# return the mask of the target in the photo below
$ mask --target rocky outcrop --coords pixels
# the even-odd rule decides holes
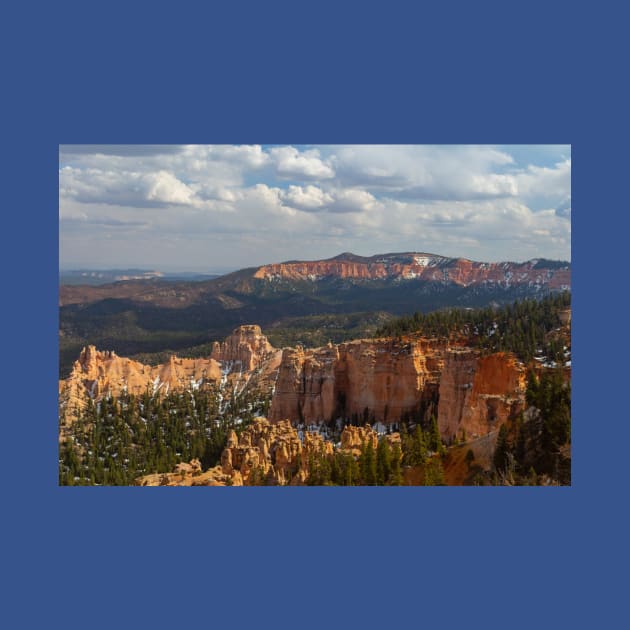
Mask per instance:
[[[187,359],[171,356],[166,363],[152,367],[127,358],[118,357],[114,352],[97,350],[94,346],[88,346],[83,349],[68,378],[59,382],[59,398],[61,415],[67,423],[71,423],[79,411],[85,408],[89,399],[96,401],[107,395],[117,396],[124,392],[140,396],[147,391],[151,394],[166,394],[170,392],[197,389],[233,380],[233,384],[244,386],[256,371],[256,382],[260,385],[269,386],[274,381],[281,356],[281,351],[275,350],[257,326],[243,326],[238,328],[221,344],[215,343],[210,358]]]
[[[226,445],[222,453],[220,465],[203,472],[195,459],[182,470],[182,464],[172,473],[153,474],[136,479],[136,485],[196,485],[222,486],[259,485],[298,485],[304,483],[308,476],[308,461],[311,454],[333,455],[333,445],[317,434],[305,433],[303,442],[299,437],[297,432],[288,421],[271,424],[267,419],[259,417],[238,436],[233,430],[228,437]]]
[[[363,426],[346,426],[343,431],[341,436],[340,449],[342,452],[346,452],[356,457],[360,455],[363,448],[370,443],[375,450],[378,445],[379,435],[368,425]]]
[[[443,438],[447,440],[464,433],[471,437],[494,431],[523,406],[526,381],[525,367],[510,353],[497,353],[482,357],[477,350],[449,345],[445,340],[411,338],[399,340],[361,340],[312,350],[284,349],[269,417],[272,422],[287,418],[308,425],[327,422],[338,417],[353,418],[394,424],[409,413],[414,416],[429,403],[437,404],[438,425]]]
[[[438,386],[446,341],[437,339],[420,339],[403,340],[365,340],[343,344],[340,349],[340,359],[337,369],[338,396],[344,404],[346,416],[365,416],[367,410],[370,421],[379,421],[386,423],[396,422],[406,414],[417,411],[422,402],[433,398]]]
[[[295,422],[303,420],[310,424],[330,420],[336,408],[336,366],[339,360],[339,347],[330,345],[326,347],[313,350],[305,350],[301,347],[284,349],[281,360],[269,417],[272,423],[287,418]]]
[[[244,371],[251,371],[258,367],[276,351],[263,334],[261,328],[257,325],[244,325],[237,328],[222,343],[214,342],[210,358],[220,362],[236,364]]]
[[[524,366],[510,353],[497,353],[481,357],[477,351],[470,349],[451,349],[447,352],[439,388],[438,427],[443,438],[448,439],[465,435],[469,438],[484,435],[496,429],[523,408],[526,385],[526,372]]]
[[[400,341],[382,339],[378,340],[361,340],[310,350],[287,348],[283,353],[269,416],[272,422],[285,418],[310,424],[327,422],[336,417],[364,417],[367,412],[369,421],[396,422],[405,414],[416,411],[423,400],[429,399],[436,394],[446,345],[444,340],[413,339]]]
[[[75,409],[83,409],[90,398],[96,401],[107,395],[117,396],[124,392],[140,395],[148,391],[165,393],[190,387],[198,387],[204,383],[220,381],[221,377],[221,365],[213,359],[183,359],[172,356],[166,364],[151,366],[126,358],[119,357],[112,351],[99,351],[93,346],[87,346],[80,354],[79,358],[74,364],[70,376],[59,383],[59,398],[61,407],[66,411],[66,418],[71,420]]]
[[[239,474],[235,473],[231,475],[224,474],[220,466],[214,467],[205,471],[202,470],[199,460],[195,459],[188,463],[181,463],[176,466],[174,472],[168,473],[155,473],[138,478],[134,485],[143,486],[239,486],[243,484]]]
[[[321,435],[308,432],[304,434],[304,441],[300,440],[297,432],[287,420],[273,424],[264,418],[257,418],[238,438],[233,431],[230,435],[221,458],[221,468],[223,473],[227,475],[239,473],[244,485],[257,485],[263,483],[274,485],[299,484],[304,482],[308,476],[308,463],[310,455],[333,455],[333,444],[325,441]]]
[[[136,485],[148,486],[169,485],[208,486],[228,485],[232,486],[249,485],[299,485],[304,483],[308,476],[308,465],[311,455],[333,456],[333,444],[325,441],[319,434],[306,433],[302,442],[297,432],[288,421],[272,424],[265,418],[259,417],[238,436],[233,430],[230,434],[221,457],[221,464],[202,473],[198,460],[194,460],[189,464],[181,464],[171,473],[153,474],[136,479]]]
[[[302,485],[307,481],[309,474],[309,465],[314,456],[332,457],[335,452],[334,446],[317,433],[306,432],[301,440],[295,428],[287,420],[272,424],[265,418],[259,417],[238,436],[233,430],[229,435],[218,466],[202,471],[199,460],[178,464],[173,472],[150,474],[137,479],[134,485],[145,486],[231,486],[254,485]],[[342,432],[338,451],[358,458],[366,444],[371,444],[374,449],[378,447],[379,436],[370,426],[346,426]],[[400,444],[400,434],[394,433],[383,437],[391,446]]]

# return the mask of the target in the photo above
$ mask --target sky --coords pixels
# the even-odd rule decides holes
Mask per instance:
[[[191,271],[220,272],[274,262],[328,258],[344,252],[366,255],[412,251],[485,261],[522,261],[538,257],[571,260],[571,147],[567,145],[59,145],[59,207],[60,269],[137,267],[165,271]]]

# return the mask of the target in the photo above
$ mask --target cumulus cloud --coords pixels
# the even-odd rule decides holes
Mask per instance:
[[[362,212],[371,210],[378,206],[376,198],[368,192],[360,189],[333,189],[327,192],[317,186],[309,185],[304,187],[291,185],[286,191],[281,193],[283,203],[307,212],[327,211],[332,212]]]
[[[557,163],[552,167],[542,167],[535,165],[529,165],[526,170],[516,175],[519,194],[526,197],[556,197],[560,196],[565,198],[571,194],[571,159],[566,159]]]
[[[513,157],[509,149],[490,146],[264,146],[260,145],[104,146],[60,146],[59,196],[61,260],[115,256],[121,263],[154,264],[157,251],[167,265],[195,268],[230,265],[234,268],[291,258],[318,258],[346,251],[369,254],[385,251],[416,250],[483,260],[522,260],[535,257],[570,259],[571,161],[559,151],[533,149],[529,163],[527,147],[519,146]]]
[[[333,197],[329,194],[325,193],[322,189],[312,185],[308,185],[304,187],[300,186],[291,185],[283,196],[284,201],[289,205],[307,211],[317,211],[329,206],[333,201]]]
[[[334,212],[362,212],[375,209],[378,205],[376,198],[370,193],[364,190],[358,189],[344,189],[335,191],[334,196],[334,200],[329,209]]]
[[[120,171],[93,169],[81,169],[67,166],[60,169],[60,197],[68,197],[84,203],[101,203],[120,206],[158,207],[172,205],[194,205],[199,202],[192,189],[168,171],[163,170],[145,173],[129,171]]]
[[[286,146],[284,147],[275,147],[270,150],[270,156],[274,161],[277,174],[282,177],[291,178],[328,179],[334,177],[335,173],[331,166],[323,161],[320,157],[320,152],[316,149],[311,149],[301,152],[293,146]]]
[[[344,185],[353,186],[360,185],[372,192],[380,191],[400,199],[460,199],[508,196],[516,194],[514,179],[509,175],[493,173],[493,169],[511,164],[513,160],[509,155],[493,147],[475,146],[416,146],[412,145],[380,146],[360,145],[340,148],[335,154],[333,162],[339,178]]]
[[[225,162],[231,163],[249,168],[258,169],[270,163],[270,155],[264,151],[260,145],[187,145],[181,148],[179,157],[182,164],[200,170],[214,166],[218,163]]]
[[[175,204],[194,205],[195,200],[195,196],[191,188],[176,178],[172,173],[163,170],[145,176],[146,183],[148,186],[145,198],[149,201],[153,201],[164,204]]]

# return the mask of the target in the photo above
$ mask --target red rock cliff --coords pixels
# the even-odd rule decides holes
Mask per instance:
[[[366,407],[370,421],[398,422],[406,413],[416,413],[423,401],[439,400],[437,409],[438,425],[444,439],[465,434],[470,437],[494,431],[523,406],[526,383],[525,367],[510,353],[498,353],[482,357],[471,348],[449,347],[444,340],[411,339],[398,342],[391,340],[361,340],[312,350],[284,349],[269,416],[272,422],[287,419],[308,424],[323,423],[339,416],[363,418]]]
[[[546,268],[538,266],[538,259],[520,263],[503,262],[495,263],[477,262],[461,258],[452,259],[432,254],[420,253],[407,253],[405,254],[389,254],[365,258],[352,255],[342,255],[332,259],[317,261],[298,261],[265,265],[256,270],[253,277],[270,281],[285,280],[315,281],[325,278],[337,278],[363,280],[392,279],[404,280],[417,279],[442,283],[446,282],[464,286],[479,284],[496,284],[505,287],[519,285],[537,285],[557,289],[570,288],[570,268]]]
[[[362,340],[306,351],[300,348],[284,350],[269,416],[272,422],[287,419],[312,423],[326,422],[337,415],[362,416],[367,407],[370,416],[379,421],[391,422],[399,420],[404,413],[415,411],[420,403],[438,384],[445,341],[420,339],[411,341]]]
[[[443,438],[461,437],[464,432],[468,438],[483,435],[495,430],[512,415],[523,407],[526,384],[525,368],[511,353],[496,353],[482,358],[476,350],[466,349],[451,349],[447,352],[439,388],[438,425]]]

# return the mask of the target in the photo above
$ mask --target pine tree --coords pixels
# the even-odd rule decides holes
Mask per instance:
[[[508,436],[506,424],[502,424],[499,431],[493,459],[494,468],[499,472],[505,472],[509,462],[510,446],[508,442]]]
[[[318,468],[319,474],[318,485],[331,485],[332,481],[332,476],[331,463],[326,455],[323,451],[318,454]]]
[[[391,468],[389,482],[388,480],[389,485],[396,486],[403,484],[403,478],[401,468],[402,451],[398,444],[394,444],[391,451]]]
[[[426,465],[424,471],[424,486],[439,486],[446,485],[445,482],[443,466],[440,458],[432,458]]]
[[[371,440],[368,440],[361,456],[361,476],[363,485],[377,485],[377,470],[375,452]]]
[[[428,437],[428,441],[429,449],[434,452],[439,453],[443,453],[444,449],[442,442],[436,417],[433,415],[431,418],[431,425],[430,432]]]
[[[377,481],[378,485],[385,485],[388,483],[391,471],[391,457],[389,445],[384,437],[378,443],[376,455],[377,461]]]

